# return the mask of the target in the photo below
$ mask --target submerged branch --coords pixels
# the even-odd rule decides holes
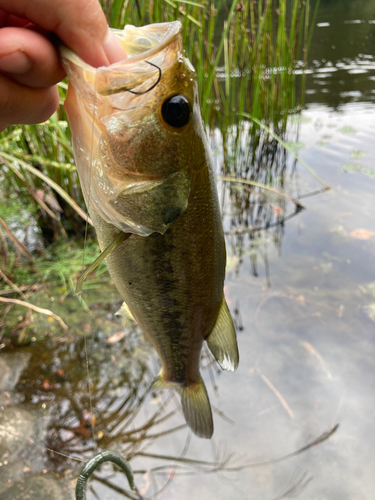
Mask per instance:
[[[301,454],[309,449],[322,443],[327,440],[337,431],[339,424],[336,424],[330,429],[322,434],[317,438],[301,448],[293,452],[281,457],[262,462],[252,463],[230,467],[225,467],[225,472],[237,472],[249,468],[261,467],[271,465],[282,462],[296,456]],[[191,459],[174,457],[166,455],[153,454],[153,453],[138,452],[135,456],[141,456],[149,458],[162,459],[162,460],[179,462],[188,466],[196,467],[199,466],[206,468],[206,472],[213,472],[219,470],[223,470],[224,464],[217,462],[210,462]],[[228,463],[228,460],[224,461]],[[166,465],[161,467],[167,467]],[[158,469],[161,470],[160,466]]]
[[[20,253],[24,254],[31,262],[33,262],[33,258],[31,254],[27,248],[17,239],[5,221],[1,218],[0,219],[0,224],[3,228],[9,238],[14,244],[16,246]]]
[[[123,496],[132,500],[137,500],[141,497],[138,495],[131,494],[131,492],[124,489],[118,486],[106,479],[95,474],[91,477],[97,481]]]
[[[313,478],[310,476],[308,476],[306,472],[305,472],[295,484],[288,488],[288,490],[280,496],[277,497],[272,500],[280,500],[290,498],[291,496],[295,496],[296,494],[300,492],[307,487],[307,485],[311,482]]]
[[[2,271],[0,268],[0,278],[2,278],[11,288],[13,292],[16,292],[20,294],[22,298],[23,298],[26,300],[28,299],[21,289],[10,280],[7,277]]]
[[[64,322],[61,317],[57,315],[51,311],[47,309],[41,308],[27,302],[22,301],[17,299],[4,298],[0,297],[0,302],[7,303],[11,303],[23,306],[24,307],[34,310],[34,311],[51,317],[57,320],[64,330],[68,330],[68,327]]]
[[[228,471],[236,471],[241,470],[245,468],[252,468],[264,466],[279,463],[301,454],[311,448],[322,443],[327,440],[335,433],[339,426],[339,424],[335,424],[332,428],[322,434],[317,438],[303,447],[291,453],[281,457],[264,462],[252,463],[240,467],[225,469]]]
[[[305,208],[298,200],[275,188],[253,181],[243,179],[239,179],[230,177],[216,177],[216,180],[221,181],[237,183],[243,184],[250,185],[274,192],[275,193],[294,203],[300,210],[305,209]]]

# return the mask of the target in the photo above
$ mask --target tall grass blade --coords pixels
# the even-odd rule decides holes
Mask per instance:
[[[206,85],[206,89],[203,94],[202,101],[202,115],[204,116],[206,111],[207,101],[211,88],[212,84],[222,53],[225,39],[228,35],[229,28],[230,28],[233,15],[238,4],[239,0],[233,0],[231,8],[229,12],[228,17],[226,21],[226,26],[220,40],[220,44],[219,44],[214,62],[207,79]]]

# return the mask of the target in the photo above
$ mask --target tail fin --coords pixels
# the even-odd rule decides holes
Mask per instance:
[[[180,389],[183,412],[187,423],[192,430],[197,436],[210,439],[213,433],[213,423],[211,407],[206,388],[202,379],[202,377],[198,383],[187,386]]]
[[[213,421],[211,407],[207,392],[202,378],[200,378],[199,382],[182,387],[172,383],[164,382],[161,376],[159,374],[153,386],[154,389],[169,388],[174,388],[180,393],[183,412],[187,424],[195,434],[199,437],[210,439],[213,434]]]

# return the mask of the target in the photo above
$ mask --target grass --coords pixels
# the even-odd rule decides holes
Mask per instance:
[[[315,12],[311,13],[310,0],[259,0],[233,1],[230,7],[222,0],[201,2],[169,0],[102,0],[103,8],[111,27],[121,28],[127,23],[138,25],[180,19],[183,25],[183,41],[187,54],[196,68],[204,121],[211,129],[218,126],[223,134],[225,143],[236,125],[236,147],[232,154],[238,153],[244,111],[257,119],[273,125],[275,132],[281,134],[285,128],[288,114],[302,109],[302,92],[297,95],[294,68],[297,62],[305,61],[312,34]],[[84,203],[74,162],[71,144],[71,133],[62,106],[52,118],[40,126],[11,127],[0,135],[0,174],[5,198],[11,192],[19,193],[24,202],[38,211],[38,223],[47,241],[53,241],[57,235],[82,235],[83,229],[79,208],[84,210]],[[254,120],[248,130],[256,148],[260,142],[259,125]],[[66,196],[53,185],[37,177],[26,164],[32,165],[64,190]],[[41,190],[45,193],[44,200],[56,198],[57,203],[52,206],[35,194]],[[227,172],[232,170],[233,160],[225,156]],[[65,98],[66,84],[62,83],[60,87],[61,101]]]

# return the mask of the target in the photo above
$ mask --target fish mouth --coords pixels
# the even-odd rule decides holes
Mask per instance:
[[[80,79],[87,83],[89,82],[93,85],[95,92],[102,96],[107,96],[136,89],[140,93],[148,89],[143,85],[150,80],[173,65],[176,60],[176,54],[183,51],[181,39],[182,25],[179,20],[167,23],[158,23],[141,27],[137,27],[127,24],[123,30],[111,29],[118,39],[126,52],[127,58],[107,66],[95,68],[86,63],[67,47],[61,44],[60,49],[63,65],[70,79],[74,79],[78,85]]]
[[[132,25],[126,25],[123,30],[112,29],[113,33],[116,35],[126,52],[128,56],[133,58],[133,61],[137,61],[141,60],[145,57],[151,57],[156,53],[162,50],[170,44],[182,31],[182,26],[179,20],[168,23],[157,23],[140,27],[136,27]]]

